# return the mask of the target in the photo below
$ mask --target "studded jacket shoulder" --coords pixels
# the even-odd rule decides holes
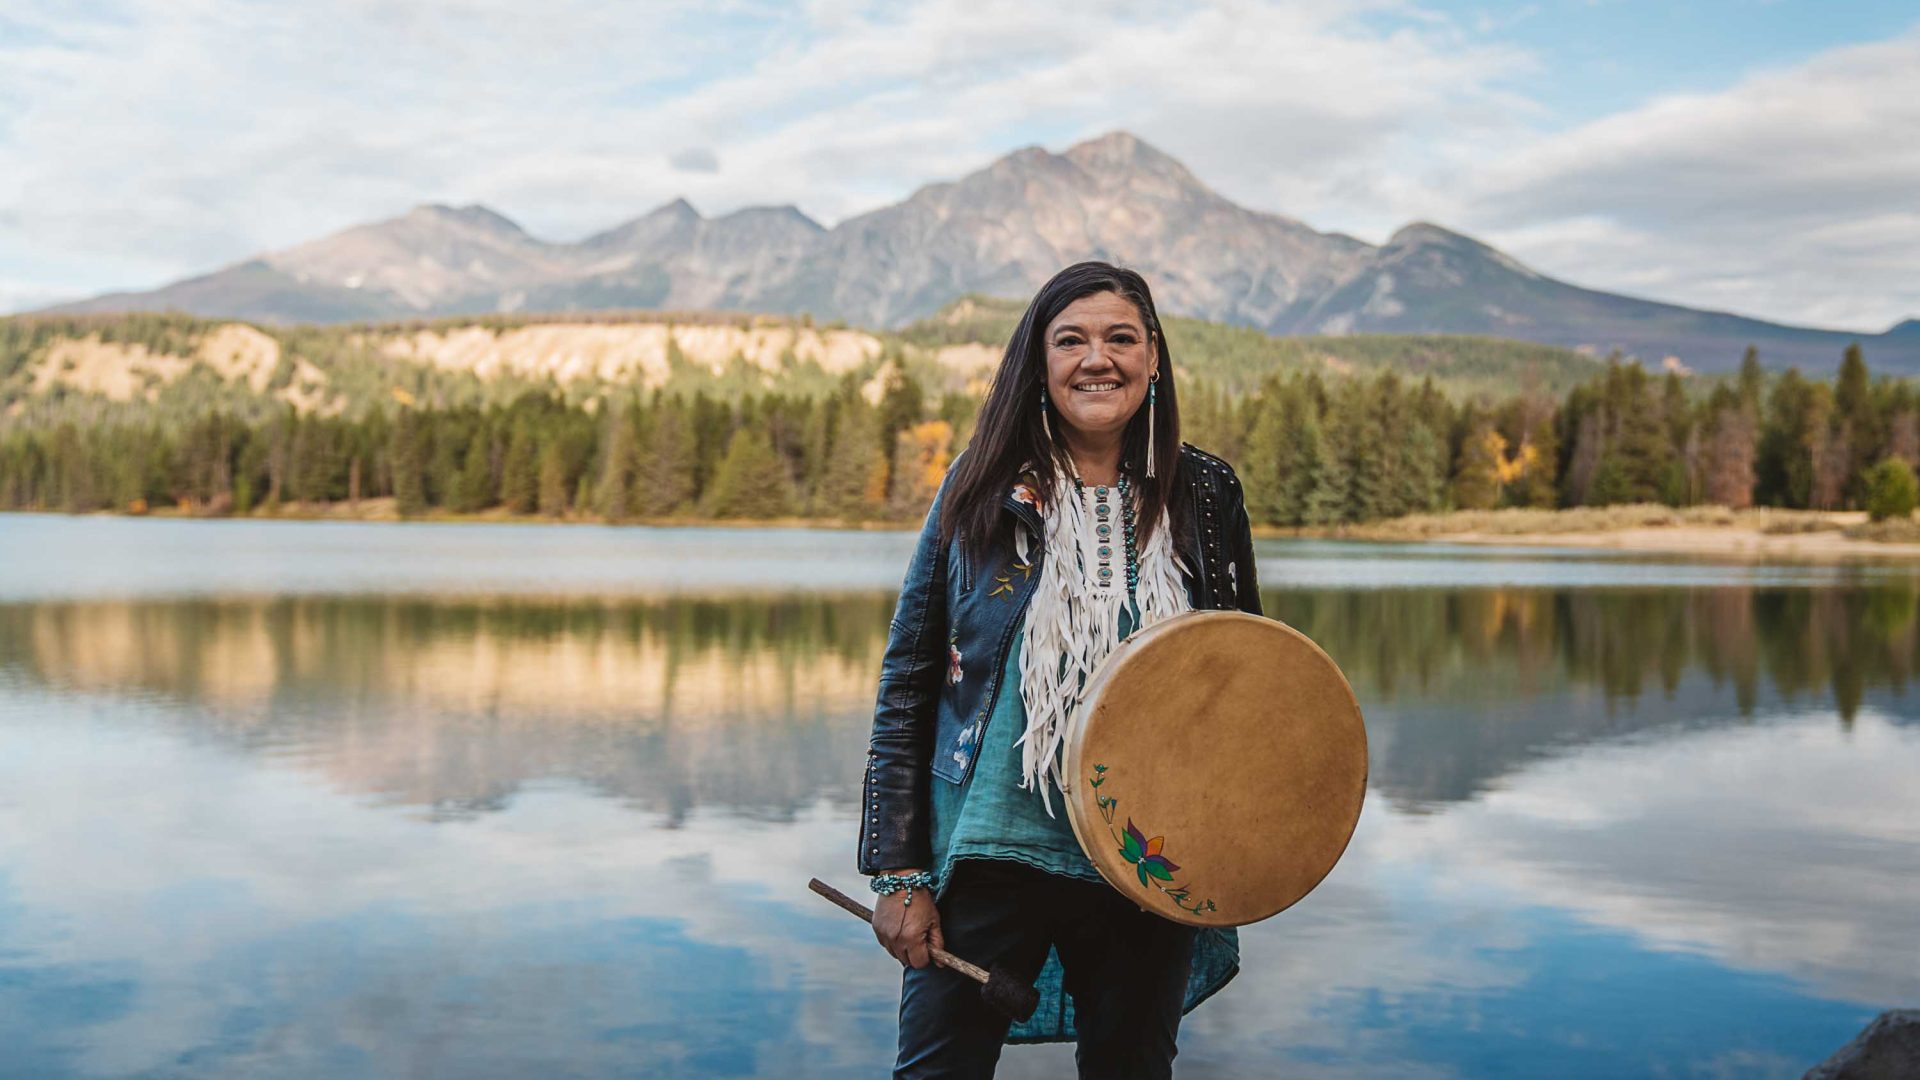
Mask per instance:
[[[1007,542],[987,551],[969,552],[961,536],[940,545],[937,522],[947,485],[944,481],[925,519],[897,601],[882,662],[861,802],[858,866],[861,874],[928,865],[931,855],[926,803],[931,782],[963,783],[970,774],[984,725],[998,695],[1005,657],[1037,583],[1043,550],[1036,547],[1024,563]],[[1191,573],[1183,573],[1194,608],[1235,609],[1263,615],[1248,518],[1240,482],[1226,461],[1183,443],[1169,513],[1175,549]],[[1016,481],[1002,499],[1003,511],[1018,518],[1035,536],[1044,535],[1033,489]]]

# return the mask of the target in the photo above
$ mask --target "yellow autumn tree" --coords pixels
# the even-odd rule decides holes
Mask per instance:
[[[1456,465],[1453,481],[1454,505],[1461,509],[1489,509],[1497,505],[1502,484],[1501,476],[1505,459],[1506,439],[1482,416],[1463,441]]]
[[[1503,489],[1508,488],[1529,474],[1537,463],[1539,457],[1538,450],[1531,442],[1521,444],[1513,456],[1498,458],[1497,475],[1499,483]],[[1499,439],[1504,450],[1504,438],[1495,433],[1494,438]]]
[[[944,476],[952,456],[952,427],[946,420],[930,420],[902,428],[896,438],[890,502],[894,513],[902,517],[924,516]]]

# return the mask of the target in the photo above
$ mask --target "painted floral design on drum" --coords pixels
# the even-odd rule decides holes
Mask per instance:
[[[1141,885],[1153,887],[1167,896],[1178,907],[1196,914],[1218,910],[1212,899],[1193,900],[1190,887],[1174,883],[1173,876],[1180,868],[1163,854],[1165,837],[1161,836],[1147,837],[1129,817],[1126,822],[1124,833],[1114,830],[1113,824],[1118,798],[1097,792],[1107,779],[1108,766],[1095,763],[1087,782],[1096,792],[1096,804],[1119,846],[1119,853],[1135,866]]]
[[[1180,868],[1161,854],[1165,837],[1148,838],[1128,819],[1120,854],[1136,866],[1141,885],[1148,885],[1150,876],[1166,882],[1172,882],[1173,872]]]

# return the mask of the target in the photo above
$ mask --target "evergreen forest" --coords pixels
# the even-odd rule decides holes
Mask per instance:
[[[603,387],[598,395],[529,382],[453,396],[428,382],[334,415],[258,397],[212,398],[198,411],[115,408],[0,425],[0,509],[139,512],[163,506],[211,516],[391,497],[399,515],[490,512],[622,522],[718,519],[917,523],[972,424],[980,387],[958,388],[906,353],[1007,333],[1007,311],[973,303],[905,331],[871,371],[757,389],[750,383]],[[1314,343],[1186,320],[1169,320],[1170,339],[1196,361],[1178,366],[1184,439],[1235,464],[1256,524],[1321,527],[1454,509],[1600,506],[1623,503],[1849,509],[1866,507],[1874,477],[1920,464],[1920,400],[1906,379],[1872,378],[1859,345],[1848,347],[1831,379],[1766,370],[1750,348],[1735,376],[1709,379],[1558,350],[1543,377],[1536,346],[1469,339],[1355,339],[1339,362],[1313,362]],[[21,370],[41,331],[21,320],[0,320],[0,378]],[[110,322],[165,349],[195,325],[170,316]],[[1438,372],[1407,361],[1424,350],[1443,356]]]

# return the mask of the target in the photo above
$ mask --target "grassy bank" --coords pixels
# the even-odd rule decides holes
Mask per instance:
[[[1675,507],[1642,503],[1565,509],[1510,509],[1419,514],[1358,524],[1311,528],[1255,528],[1256,535],[1271,537],[1305,537],[1397,542],[1431,541],[1569,546],[1750,557],[1920,557],[1920,523],[1911,518],[1870,522],[1865,511],[1819,511],[1760,508],[1733,510],[1716,506]]]

